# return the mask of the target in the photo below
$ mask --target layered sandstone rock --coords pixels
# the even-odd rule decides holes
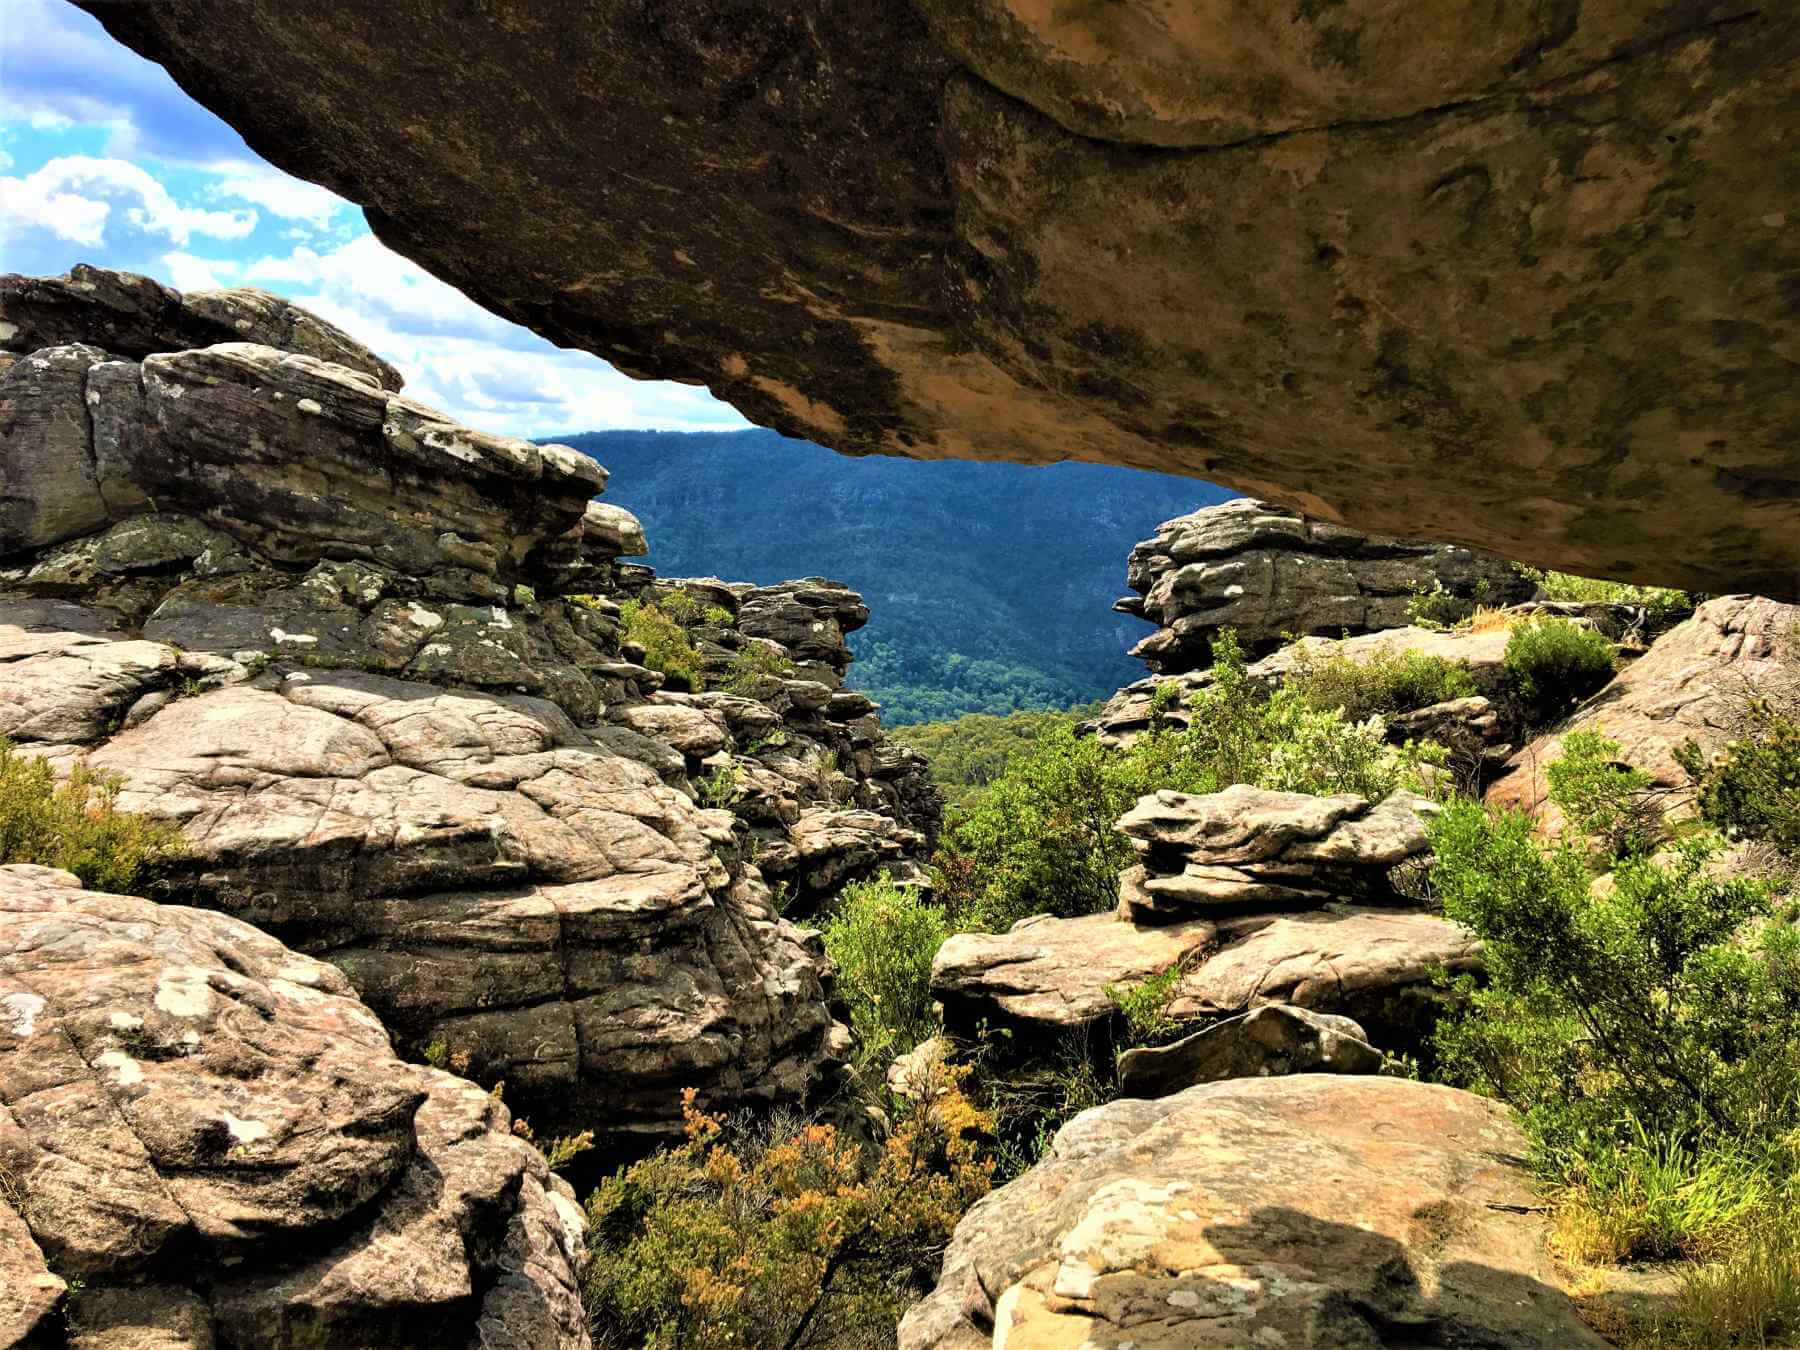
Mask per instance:
[[[73,875],[36,867],[0,866],[0,1233],[5,1232],[0,1331],[8,1343],[67,1343],[85,1346],[429,1344],[576,1350],[589,1344],[577,1288],[584,1218],[567,1185],[549,1173],[537,1151],[513,1135],[507,1108],[476,1084],[396,1059],[381,1025],[336,967],[295,952],[244,922],[218,913],[83,890]]]
[[[1708,600],[1685,622],[1665,633],[1562,726],[1524,745],[1485,794],[1490,804],[1527,810],[1555,826],[1557,813],[1547,798],[1547,766],[1560,756],[1561,739],[1572,730],[1593,730],[1620,744],[1619,758],[1648,774],[1670,810],[1684,810],[1688,777],[1676,762],[1675,752],[1690,739],[1708,756],[1745,732],[1749,702],[1765,696],[1787,703],[1800,693],[1800,608],[1763,598],[1737,595]]]
[[[440,0],[278,6],[84,3],[114,35],[155,60],[278,166],[353,198],[379,237],[491,309],[636,374],[701,382],[761,423],[852,452],[1105,462],[1193,474],[1362,528],[1451,540],[1566,570],[1719,591],[1795,592],[1800,516],[1791,488],[1798,194],[1794,175],[1771,171],[1769,128],[1791,125],[1800,81],[1800,14],[1715,0],[1490,7],[1047,6],[1010,0],[850,6],[841,0],[596,2],[571,26],[554,7],[509,0],[448,20]]]
[[[1323,798],[1240,786],[1202,797],[1164,791],[1145,797],[1117,825],[1136,845],[1141,861],[1121,875],[1119,913],[1064,919],[1036,915],[1002,934],[957,934],[944,944],[933,964],[931,982],[950,1029],[967,1034],[986,1022],[1038,1035],[1101,1025],[1116,1011],[1108,992],[1178,968],[1166,1013],[1177,1020],[1229,1017],[1272,1003],[1355,1017],[1388,1046],[1411,1044],[1437,1010],[1436,975],[1480,970],[1480,944],[1465,928],[1415,908],[1395,890],[1394,869],[1425,857],[1432,803],[1404,792],[1375,805],[1355,796]]]
[[[1420,597],[1438,595],[1467,604],[1505,605],[1530,598],[1536,587],[1500,556],[1429,541],[1365,534],[1245,497],[1162,523],[1155,536],[1132,549],[1126,577],[1133,594],[1114,606],[1158,626],[1131,650],[1157,674],[1176,674],[1210,664],[1212,642],[1223,628],[1231,628],[1246,651],[1256,655],[1300,636],[1357,634],[1407,626]]]
[[[499,1081],[541,1129],[597,1128],[628,1149],[677,1129],[683,1087],[716,1105],[803,1100],[834,1072],[847,1036],[827,1012],[828,967],[816,936],[777,917],[780,903],[819,904],[850,879],[915,868],[936,828],[939,804],[918,757],[887,743],[870,700],[840,686],[851,656],[842,635],[868,617],[856,593],[822,580],[728,589],[717,643],[702,642],[708,678],[725,676],[746,644],[763,654],[743,693],[674,691],[622,630],[621,603],[663,585],[619,558],[644,549],[641,528],[623,508],[591,501],[607,473],[574,451],[477,433],[391,392],[366,371],[271,347],[231,342],[125,360],[95,345],[66,344],[21,355],[0,377],[8,524],[0,570],[0,732],[30,753],[116,775],[124,808],[180,823],[190,843],[182,893],[243,918],[344,970],[412,1056],[435,1044],[485,1083]],[[83,269],[66,279],[0,281],[16,333],[65,338],[79,324],[118,349],[185,335],[205,297],[179,297],[141,279]],[[285,330],[315,335],[317,321],[294,312]]]
[[[1579,1319],[1546,1254],[1546,1224],[1522,1163],[1525,1142],[1501,1104],[1452,1089],[1390,1078],[1305,1075],[1211,1083],[1154,1101],[1123,1099],[1084,1113],[1060,1130],[1046,1157],[1024,1176],[981,1200],[957,1225],[936,1291],[909,1311],[899,1331],[902,1350],[974,1350],[978,1347],[1131,1344],[1142,1347],[1284,1346],[1299,1350],[1434,1344],[1561,1350],[1605,1345]]]
[[[1374,1073],[1384,1066],[1384,1056],[1370,1044],[1362,1027],[1352,1019],[1273,1003],[1217,1023],[1168,1044],[1131,1047],[1117,1057],[1119,1096],[1129,1098],[1157,1098],[1203,1083],[1236,1078],[1267,1077],[1309,1072]]]

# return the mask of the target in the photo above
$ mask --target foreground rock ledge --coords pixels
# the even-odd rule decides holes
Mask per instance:
[[[1800,10],[1696,0],[1511,6],[1468,23],[1431,6],[1054,6],[995,0],[869,5],[836,0],[598,0],[572,24],[559,6],[504,0],[473,12],[435,0],[343,0],[329,5],[85,4],[280,167],[361,202],[379,238],[499,313],[637,374],[702,382],[756,421],[848,451],[1043,461],[1066,457],[1194,474],[1363,528],[1454,541],[1569,570],[1706,589],[1793,595],[1800,552],[1793,446],[1800,177],[1772,171],[1770,131],[1800,121]]]
[[[0,1241],[0,1344],[49,1343],[53,1334],[83,1346],[209,1345],[468,1345],[490,1350],[581,1350],[589,1343],[575,1282],[583,1219],[571,1192],[511,1130],[506,1108],[466,1080],[395,1059],[383,1028],[339,972],[226,915],[83,890],[72,874],[17,865],[0,867]]]
[[[1606,1344],[1581,1324],[1545,1253],[1546,1229],[1518,1161],[1525,1143],[1499,1104],[1449,1088],[1394,1079],[1304,1075],[1206,1084],[1158,1101],[1121,1100],[1085,1113],[1060,1130],[1044,1162],[979,1202],[957,1226],[937,1290],[909,1312],[900,1329],[900,1350],[1106,1346],[1356,1350],[1401,1345],[1505,1346],[1512,1350],[1581,1350]]]

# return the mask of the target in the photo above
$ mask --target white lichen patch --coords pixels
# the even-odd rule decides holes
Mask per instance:
[[[165,970],[159,979],[154,1004],[161,1011],[174,1017],[204,1017],[212,1010],[213,998],[206,971],[191,967],[178,967]]]
[[[19,330],[16,324],[0,320],[0,342],[9,341],[16,336]]]
[[[226,1110],[222,1118],[233,1139],[240,1144],[250,1144],[267,1137],[270,1132],[270,1126],[264,1122],[240,1118]]]
[[[323,411],[322,405],[316,400],[309,398],[302,398],[297,401],[295,406],[299,412],[311,415],[322,415]]]
[[[95,1068],[112,1073],[115,1085],[122,1088],[135,1086],[145,1081],[141,1066],[132,1058],[120,1050],[109,1050],[99,1055],[93,1062]]]
[[[446,622],[442,616],[414,603],[409,607],[406,617],[410,623],[427,631],[434,631]]]
[[[108,1023],[111,1028],[120,1031],[135,1031],[141,1029],[144,1025],[144,1020],[141,1016],[121,1011],[115,1011],[108,1016]]]
[[[327,996],[322,992],[309,986],[277,978],[271,978],[268,985],[271,992],[295,1002],[310,1005],[322,1002]]]
[[[315,635],[305,634],[290,634],[279,628],[271,628],[270,633],[271,640],[277,643],[289,642],[302,645],[316,644],[318,640]]]
[[[5,1018],[9,1031],[17,1037],[28,1037],[33,1034],[37,1018],[46,1006],[46,1000],[41,996],[27,992],[19,991],[0,996],[0,1015]]]

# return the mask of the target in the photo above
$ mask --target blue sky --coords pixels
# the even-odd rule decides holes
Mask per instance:
[[[482,309],[375,241],[357,208],[320,187],[285,175],[252,153],[229,127],[184,95],[163,70],[112,41],[92,18],[59,0],[0,0],[0,271],[56,275],[79,261],[140,272],[186,291],[249,284],[289,297],[338,324],[402,368],[410,394],[484,430],[532,436],[605,428],[719,429],[746,425],[737,412],[700,389],[668,383],[632,381],[592,355],[562,350]]]

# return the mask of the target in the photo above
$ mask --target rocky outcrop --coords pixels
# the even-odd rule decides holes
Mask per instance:
[[[154,59],[273,163],[361,203],[376,235],[494,311],[641,375],[704,383],[757,422],[851,452],[1105,462],[1193,474],[1362,528],[1452,540],[1567,570],[1720,591],[1795,592],[1800,533],[1790,465],[1797,185],[1768,166],[1768,127],[1790,124],[1800,81],[1800,17],[1790,7],[1671,3],[1516,6],[1461,26],[1424,7],[1179,5],[1157,15],[990,0],[845,7],[834,0],[593,4],[579,26],[524,0],[445,22],[439,0],[287,7],[84,2],[113,35]],[[369,38],[364,19],[406,36],[405,53]]]
[[[1547,766],[1559,757],[1562,737],[1572,730],[1593,730],[1620,744],[1620,759],[1648,773],[1669,811],[1683,811],[1687,776],[1674,759],[1676,750],[1692,739],[1708,756],[1745,731],[1749,702],[1761,696],[1787,702],[1800,692],[1800,607],[1742,595],[1709,599],[1692,617],[1663,635],[1561,727],[1534,739],[1520,749],[1486,793],[1487,803],[1526,810],[1555,828],[1559,815],[1548,801]]]
[[[1178,1020],[1230,1017],[1272,1003],[1355,1017],[1388,1046],[1412,1045],[1438,1008],[1436,973],[1480,970],[1480,944],[1465,928],[1415,908],[1395,890],[1394,869],[1427,853],[1426,823],[1434,804],[1403,792],[1375,805],[1355,796],[1324,798],[1239,787],[1201,797],[1163,791],[1144,798],[1117,825],[1137,847],[1141,861],[1121,875],[1119,913],[1064,919],[1036,915],[1002,934],[957,934],[945,942],[932,966],[931,984],[951,1031],[970,1035],[983,1023],[1020,1029],[1028,1043],[1050,1033],[1098,1026],[1116,1011],[1108,991],[1178,969],[1166,1013]]]
[[[411,1056],[435,1045],[550,1131],[597,1127],[627,1151],[679,1128],[682,1088],[717,1106],[803,1100],[834,1073],[848,1034],[827,1013],[828,966],[816,936],[777,915],[797,898],[815,906],[855,877],[914,868],[936,828],[939,805],[918,757],[886,742],[873,703],[841,685],[850,656],[842,634],[868,618],[857,594],[827,581],[722,588],[715,641],[701,640],[708,687],[676,690],[623,629],[622,603],[666,586],[619,559],[644,549],[641,528],[623,508],[591,501],[607,473],[581,454],[460,428],[352,366],[236,341],[126,360],[99,345],[67,344],[21,356],[0,377],[8,520],[0,572],[0,732],[33,754],[117,776],[124,808],[179,823],[190,843],[180,893],[244,919],[343,970]],[[81,269],[67,279],[0,281],[16,330],[62,338],[85,321],[92,341],[124,347],[190,332],[206,297],[178,297],[142,279]]]
[[[1352,1019],[1274,1003],[1212,1025],[1165,1045],[1136,1046],[1122,1052],[1116,1060],[1120,1097],[1154,1099],[1206,1082],[1313,1072],[1373,1073],[1384,1067],[1384,1056],[1369,1043],[1363,1028]]]
[[[982,1199],[957,1225],[936,1291],[909,1311],[899,1331],[902,1350],[970,1350],[991,1345],[1285,1346],[1297,1350],[1436,1344],[1562,1350],[1605,1345],[1579,1319],[1545,1252],[1546,1224],[1521,1161],[1525,1142],[1501,1104],[1453,1089],[1390,1078],[1305,1075],[1211,1083],[1154,1101],[1125,1099],[1085,1112],[1059,1131],[1046,1157],[1023,1177]]]
[[[1246,651],[1257,655],[1300,636],[1356,634],[1405,627],[1421,597],[1437,595],[1463,601],[1471,611],[1477,603],[1500,606],[1531,598],[1536,588],[1502,557],[1430,541],[1364,534],[1262,501],[1244,498],[1170,520],[1132,550],[1126,576],[1133,593],[1114,606],[1158,626],[1131,650],[1157,674],[1176,674],[1211,664],[1211,644],[1222,628],[1231,628]]]
[[[5,1233],[0,1331],[8,1343],[66,1343],[80,1346],[429,1344],[578,1350],[589,1342],[576,1284],[585,1221],[571,1191],[513,1131],[506,1106],[475,1084],[395,1058],[383,1028],[336,967],[295,952],[244,922],[214,912],[83,890],[72,874],[11,865],[0,869],[0,1224]]]

